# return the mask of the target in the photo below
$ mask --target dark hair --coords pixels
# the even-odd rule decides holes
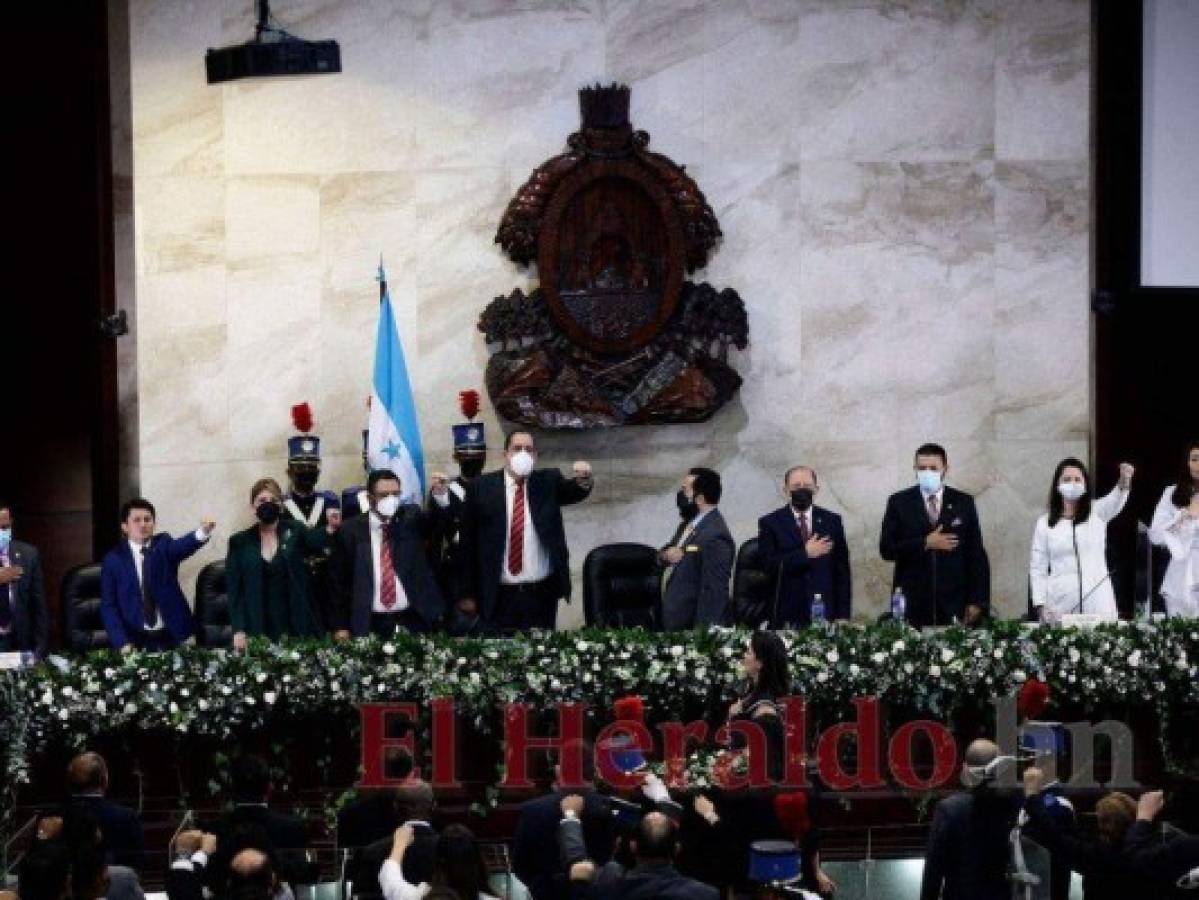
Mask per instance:
[[[243,754],[234,760],[232,766],[232,788],[235,800],[243,802],[258,802],[268,795],[270,788],[270,777],[268,765],[261,757],[251,754]]]
[[[398,475],[393,471],[389,469],[375,469],[370,472],[367,481],[367,493],[373,495],[376,485],[381,481],[388,480],[392,480],[402,484]]]
[[[642,817],[632,840],[636,845],[635,854],[638,858],[650,860],[669,860],[674,857],[677,847],[677,830],[673,821],[661,812],[651,812]]]
[[[127,521],[130,513],[136,509],[144,510],[149,512],[152,518],[156,518],[156,511],[153,505],[147,500],[139,496],[129,500],[122,505],[120,512],[120,521],[123,523]]]
[[[1048,503],[1049,513],[1048,525],[1053,528],[1062,517],[1064,501],[1057,489],[1061,476],[1065,469],[1070,467],[1077,468],[1082,472],[1086,491],[1082,497],[1076,502],[1074,521],[1076,525],[1088,520],[1091,508],[1091,480],[1086,466],[1079,460],[1071,456],[1060,461],[1055,470],[1050,487]]]
[[[509,432],[505,435],[504,447],[505,453],[510,448],[512,440],[517,434],[524,434],[533,439],[534,446],[536,446],[536,441],[535,437],[531,431],[524,429],[516,429]]]
[[[944,448],[940,445],[931,442],[922,444],[915,452],[915,456],[939,456],[944,466],[948,466],[947,454]]]
[[[1191,475],[1189,467],[1189,457],[1194,450],[1199,449],[1199,439],[1188,444],[1183,456],[1179,476],[1170,500],[1174,506],[1181,509],[1188,506],[1196,492],[1199,492],[1199,486]],[[2,503],[0,508],[4,508]]]
[[[790,691],[789,665],[786,648],[782,640],[774,631],[760,630],[751,633],[750,645],[761,666],[757,678],[756,691],[773,698],[785,697]]]
[[[488,893],[488,875],[475,836],[465,825],[451,824],[444,829],[438,838],[434,854],[434,871],[429,883],[433,886],[452,889],[461,898],[477,898],[480,893]]]
[[[72,871],[72,862],[69,848],[62,842],[55,840],[36,840],[21,861],[19,873],[20,900],[57,900],[70,895],[69,879]]]
[[[715,505],[719,503],[722,493],[722,486],[719,473],[712,469],[701,467],[695,467],[690,469],[688,474],[694,477],[692,487],[694,494],[701,494],[709,504]]]

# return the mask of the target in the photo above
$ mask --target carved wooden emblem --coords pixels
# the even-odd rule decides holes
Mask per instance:
[[[704,265],[721,234],[714,213],[693,179],[669,158],[648,150],[649,134],[633,130],[628,117],[630,90],[616,85],[580,90],[583,128],[568,139],[568,150],[540,165],[508,205],[495,240],[520,266],[536,262],[541,285],[529,295],[520,290],[495,299],[480,316],[479,328],[493,348],[485,382],[500,415],[522,424],[552,428],[579,428],[653,422],[684,422],[705,420],[739,388],[741,379],[726,363],[729,345],[744,349],[748,337],[744,306],[735,291],[687,282],[684,275]]]

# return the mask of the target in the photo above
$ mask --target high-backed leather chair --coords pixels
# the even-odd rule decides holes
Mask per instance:
[[[197,576],[194,606],[194,613],[196,625],[196,640],[199,645],[209,647],[229,647],[232,643],[232,630],[230,622],[224,560],[216,560],[204,566]]]
[[[74,567],[68,571],[63,582],[61,592],[63,607],[63,629],[65,649],[69,652],[82,653],[110,647],[110,642],[100,614],[101,590],[100,563],[90,563]]]
[[[657,551],[650,546],[636,543],[617,543],[595,547],[585,558],[583,569],[584,612],[586,624],[621,628],[640,627],[652,630],[660,627],[660,575],[657,565]]]
[[[733,619],[736,624],[756,628],[770,619],[774,612],[776,580],[766,569],[759,552],[758,539],[754,537],[744,542],[739,548],[735,563],[733,581]]]

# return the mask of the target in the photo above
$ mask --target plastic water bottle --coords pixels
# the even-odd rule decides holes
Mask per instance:
[[[811,621],[813,625],[822,626],[826,624],[826,609],[821,593],[814,594],[811,606]]]
[[[905,621],[906,613],[906,597],[901,587],[896,587],[892,596],[890,606],[891,616],[894,621],[901,623]]]

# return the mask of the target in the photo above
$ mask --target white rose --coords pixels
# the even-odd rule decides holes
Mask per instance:
[[[933,664],[930,668],[929,672],[932,677],[936,678],[940,677],[941,673],[941,669],[939,665]]]
[[[941,661],[947,663],[953,660],[954,654],[952,650],[948,648],[943,648],[941,652]]]
[[[273,691],[269,691],[264,694],[264,701],[269,705],[274,705],[277,699],[277,694]]]
[[[831,663],[836,663],[839,659],[839,653],[834,649],[827,652],[827,660]]]

